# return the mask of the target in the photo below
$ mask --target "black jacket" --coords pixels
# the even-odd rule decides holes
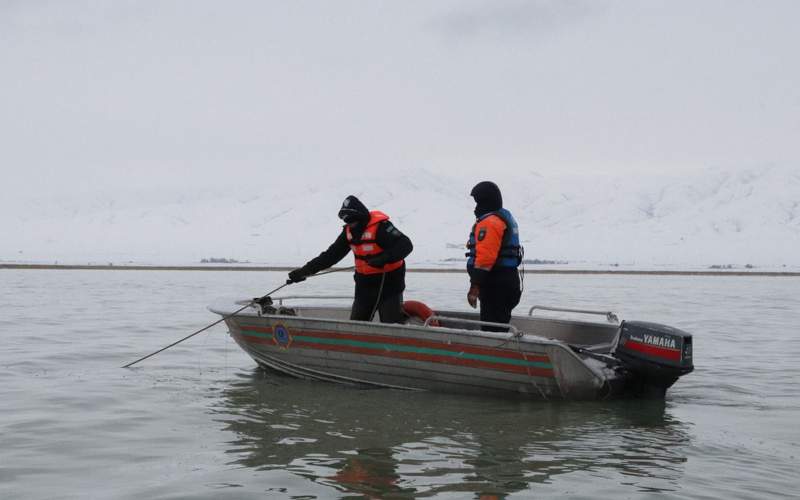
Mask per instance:
[[[383,250],[388,262],[396,262],[405,258],[412,252],[413,246],[410,239],[402,233],[389,221],[383,221],[378,224],[375,238],[377,243]],[[351,250],[347,239],[345,226],[329,248],[303,266],[304,274],[313,274],[330,267],[342,260]],[[404,279],[405,273],[405,264],[398,269],[386,273],[385,278],[383,296],[401,292],[405,289]],[[379,288],[383,274],[363,275],[355,272],[354,277],[356,284],[356,293],[358,294],[360,288]],[[360,234],[358,238],[353,240],[357,244],[360,240]]]

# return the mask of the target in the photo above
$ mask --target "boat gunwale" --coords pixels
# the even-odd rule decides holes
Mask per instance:
[[[346,319],[276,314],[260,314],[254,311],[246,310],[233,314],[233,310],[223,310],[221,306],[210,305],[206,308],[211,312],[226,317],[249,317],[262,318],[266,317],[283,318],[296,318],[305,320],[322,321],[344,324],[354,324],[358,325],[373,324],[382,328],[387,327],[391,329],[415,329],[427,331],[435,328],[435,331],[446,330],[465,333],[471,335],[499,340],[508,340],[516,338],[513,333],[509,338],[506,332],[495,332],[463,328],[456,328],[440,326],[391,323],[384,323],[373,321],[362,321]],[[516,318],[523,320],[543,321],[568,326],[573,325],[619,329],[620,324],[565,319],[561,318],[522,316],[512,316],[512,320]],[[542,344],[560,344],[567,345],[567,343],[560,340],[541,336],[534,333],[524,331],[518,328],[519,338],[540,339]],[[297,307],[311,307],[318,310],[345,310],[350,308],[346,307],[306,305]],[[439,316],[444,316],[448,313],[464,314],[469,311],[459,311],[443,310],[435,313]],[[463,318],[451,317],[456,321]]]
[[[383,329],[397,330],[401,331],[408,330],[423,332],[438,332],[449,335],[456,334],[468,337],[475,337],[493,340],[509,341],[518,340],[533,344],[567,346],[564,342],[555,339],[551,339],[522,331],[519,331],[519,336],[505,332],[496,332],[439,326],[372,322],[340,319],[277,314],[233,314],[209,307],[209,311],[222,316],[227,319],[244,317],[255,318],[264,318],[287,321],[308,321],[316,323],[331,323],[341,325],[355,325],[363,327],[369,325]]]
[[[530,314],[526,315],[511,315],[512,319],[544,321],[559,324],[575,324],[585,326],[589,326],[619,328],[623,320],[616,322],[605,322],[597,320],[593,321],[588,319],[573,319],[561,318],[553,316],[535,316]],[[340,306],[307,304],[290,306],[279,302],[278,307],[289,308],[295,307],[299,308],[310,307],[320,310],[349,310],[352,306]],[[280,301],[295,298],[302,300],[317,299],[341,299],[345,297],[353,298],[349,296],[314,296],[302,297],[304,296],[290,297],[275,297],[273,301]],[[463,314],[471,311],[448,310],[433,310],[433,315],[445,315],[448,313]],[[240,306],[249,305],[254,305],[253,300],[243,299],[233,301],[232,303]],[[219,307],[213,304],[206,307],[209,310],[218,314],[223,313],[214,309]],[[258,312],[252,312],[245,308],[246,313],[243,315],[252,315],[259,316]],[[620,313],[614,313],[618,318]]]

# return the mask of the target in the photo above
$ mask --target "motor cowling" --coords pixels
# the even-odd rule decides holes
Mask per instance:
[[[679,329],[655,323],[635,321],[623,321],[614,355],[622,364],[625,370],[629,372],[629,390],[641,396],[663,397],[667,389],[680,377],[693,371],[692,348],[692,335]]]

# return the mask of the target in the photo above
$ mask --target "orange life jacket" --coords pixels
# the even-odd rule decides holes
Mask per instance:
[[[405,261],[401,260],[395,262],[387,263],[383,268],[370,266],[366,261],[367,257],[378,255],[384,251],[376,242],[376,234],[379,222],[388,221],[389,217],[381,211],[370,211],[370,218],[361,236],[361,240],[356,243],[353,241],[353,237],[349,226],[345,226],[346,236],[355,258],[356,273],[368,275],[371,274],[378,274],[392,271],[401,267]]]

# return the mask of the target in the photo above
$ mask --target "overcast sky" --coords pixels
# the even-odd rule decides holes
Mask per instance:
[[[0,1],[0,166],[6,193],[48,192],[133,186],[230,183],[278,174],[367,169],[379,172],[418,168],[452,172],[535,171],[541,173],[647,172],[774,163],[800,166],[800,1],[394,1],[290,1]]]

